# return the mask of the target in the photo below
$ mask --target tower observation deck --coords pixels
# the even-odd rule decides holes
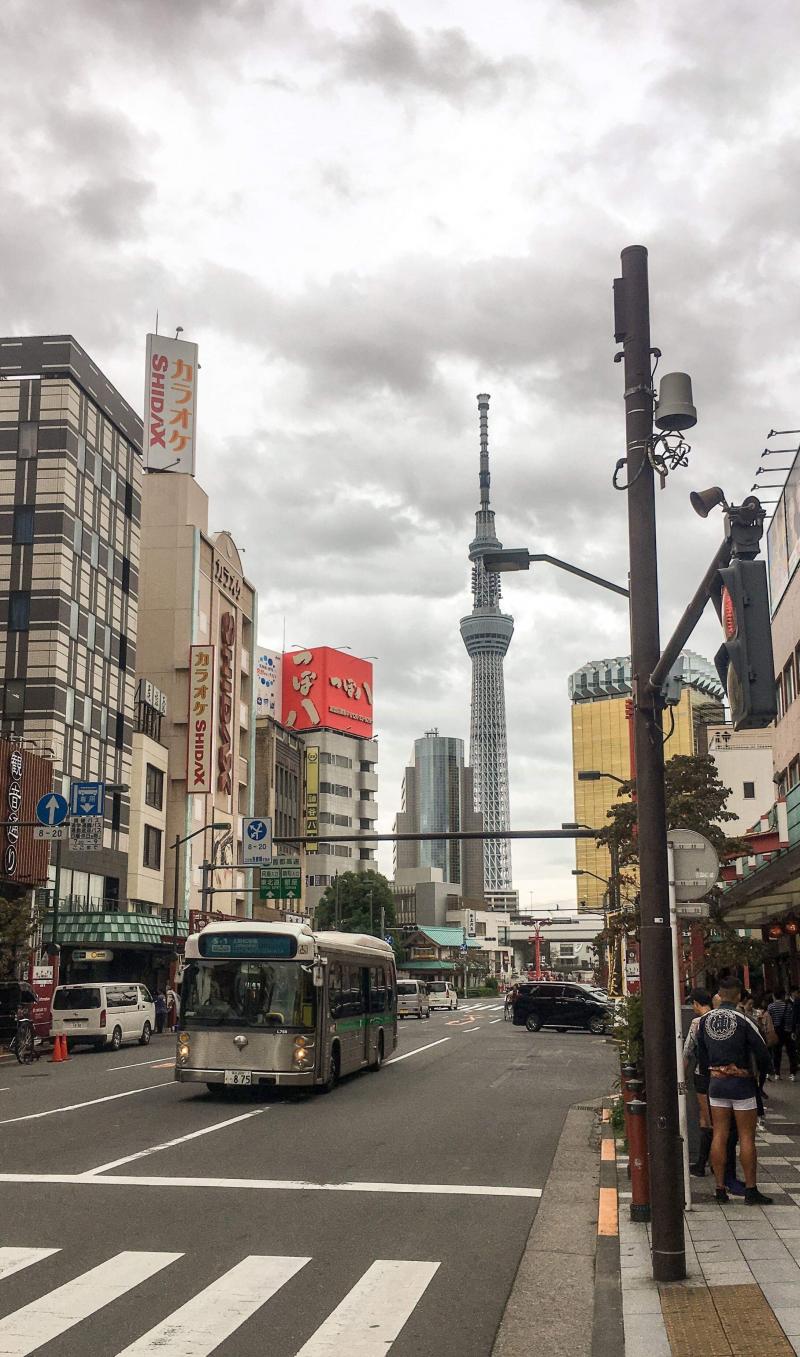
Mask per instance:
[[[485,553],[502,548],[495,531],[494,513],[489,506],[490,480],[488,442],[488,422],[489,394],[479,394],[478,399],[480,438],[480,506],[476,514],[476,532],[469,548],[469,558],[472,563],[473,612],[460,621],[461,635],[472,663],[470,758],[475,780],[475,808],[483,813],[484,829],[497,831],[508,829],[510,821],[507,740],[503,664],[514,630],[513,618],[501,612],[499,605],[501,591],[499,574],[485,570],[483,559]],[[484,846],[484,884],[487,892],[511,890],[511,859],[509,842],[505,840],[486,840]]]

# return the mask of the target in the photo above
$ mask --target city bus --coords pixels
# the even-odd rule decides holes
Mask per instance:
[[[230,921],[212,923],[186,941],[175,1076],[178,1081],[205,1083],[213,1093],[251,1086],[313,1087],[324,1093],[333,1089],[340,1077],[362,1069],[377,1071],[397,1044],[397,990],[394,953],[386,942],[367,935],[342,932],[313,932],[307,924]]]

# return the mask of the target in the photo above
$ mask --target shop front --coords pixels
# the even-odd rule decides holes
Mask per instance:
[[[173,954],[171,930],[159,917],[144,914],[103,912],[89,913],[59,913],[58,940],[61,949],[60,964],[60,984],[94,981],[136,981],[145,984],[152,993],[167,986]],[[178,949],[182,951],[187,936],[188,920],[183,918],[178,921]],[[52,916],[48,915],[44,922],[44,941],[50,941],[52,934]]]

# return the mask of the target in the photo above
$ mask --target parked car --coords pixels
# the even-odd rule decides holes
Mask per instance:
[[[412,1014],[419,1019],[430,1017],[430,1004],[426,983],[416,980],[399,978],[397,982],[397,1014],[399,1019]]]
[[[609,1004],[592,995],[587,988],[577,984],[561,982],[543,981],[520,984],[513,1008],[513,1024],[519,1026],[524,1025],[530,1032],[535,1032],[545,1025],[560,1028],[584,1028],[598,1035],[605,1032],[611,1023],[611,1010]]]
[[[155,1025],[155,1010],[152,998],[145,986],[134,982],[119,983],[80,983],[58,987],[54,993],[52,1007],[52,1035],[66,1035],[69,1046],[79,1043],[93,1044],[99,1050],[109,1046],[116,1050],[126,1041],[137,1041],[143,1045],[148,1044]]]
[[[431,1010],[438,1008],[453,1010],[458,1008],[458,995],[453,985],[446,981],[434,981],[428,983],[429,1002]]]

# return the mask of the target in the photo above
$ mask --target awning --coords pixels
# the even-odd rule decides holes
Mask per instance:
[[[442,960],[420,960],[416,961],[407,961],[398,963],[399,970],[434,971],[447,971],[451,972],[455,970],[455,963]]]
[[[721,911],[726,921],[735,927],[757,928],[772,921],[778,915],[794,910],[800,911],[800,842],[766,861],[724,890],[720,900]]]
[[[131,946],[170,947],[172,942],[172,925],[156,916],[135,913],[97,912],[59,912],[58,939],[59,945],[97,947]],[[52,937],[52,914],[48,914],[43,921],[43,941],[50,941]],[[184,941],[188,933],[188,918],[178,918],[178,939]]]

